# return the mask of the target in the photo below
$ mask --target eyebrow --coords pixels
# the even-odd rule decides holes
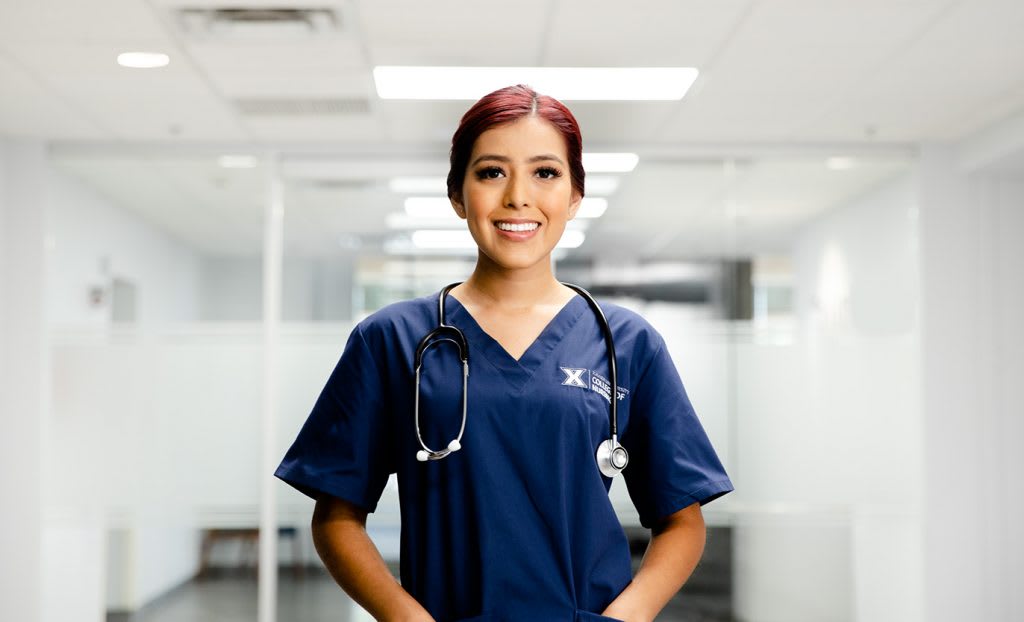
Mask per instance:
[[[511,159],[505,156],[493,154],[482,154],[472,161],[471,166],[475,166],[482,161],[489,160],[493,160],[503,162],[511,162]],[[554,154],[542,154],[533,156],[527,160],[528,163],[532,163],[542,161],[555,161],[564,166],[564,162]]]

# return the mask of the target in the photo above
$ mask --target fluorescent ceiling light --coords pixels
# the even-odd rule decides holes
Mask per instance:
[[[592,196],[605,196],[613,194],[617,190],[619,183],[619,178],[614,176],[587,175],[585,181],[585,190],[587,195]]]
[[[476,248],[476,243],[467,229],[460,230],[418,230],[413,232],[411,237],[413,245],[418,248],[429,249],[459,249]]]
[[[826,167],[832,170],[838,171],[841,170],[848,170],[854,167],[855,163],[854,158],[846,157],[834,156],[836,157],[829,157],[826,161]]]
[[[218,158],[218,163],[222,168],[237,169],[255,168],[258,164],[258,160],[255,156],[247,155],[225,155]]]
[[[420,218],[440,218],[455,214],[450,201],[447,197],[407,197],[404,202],[404,206],[406,213],[410,216]]]
[[[169,64],[169,57],[167,54],[146,52],[126,52],[118,55],[117,60],[118,64],[125,67],[134,68],[156,68],[163,67]]]
[[[477,257],[478,252],[475,246],[471,248],[422,248],[415,246],[409,238],[404,236],[398,236],[384,241],[383,248],[386,253],[394,255],[431,256],[464,257],[468,259]]]
[[[413,232],[411,238],[414,247],[420,249],[440,249],[463,250],[476,248],[476,244],[467,228],[458,230],[418,230]],[[585,239],[585,232],[575,229],[566,229],[563,234],[556,248],[578,248]]]
[[[399,194],[447,194],[447,179],[444,177],[396,177],[389,180],[389,188],[391,192]]]
[[[577,213],[577,218],[598,218],[605,212],[608,206],[608,201],[603,198],[595,198],[585,197],[582,201],[579,209]]]
[[[563,234],[556,248],[578,248],[585,241],[585,234],[582,230],[572,229],[566,229]]]
[[[639,161],[639,156],[634,153],[588,153],[584,152],[582,157],[584,168],[587,173],[631,172],[637,165]]]
[[[441,67],[377,66],[373,71],[378,96],[384,99],[441,100],[475,100],[492,91],[513,84],[528,84],[538,92],[563,100],[635,101],[640,100],[681,100],[698,75],[697,69],[685,67],[641,68],[559,67]]]
[[[454,227],[463,226],[462,221],[452,210],[449,215],[442,217],[432,217],[428,218],[411,216],[406,213],[392,213],[386,215],[386,224],[389,229],[403,230],[426,229],[445,228],[449,229]]]
[[[402,223],[414,222],[418,220],[445,221],[459,220],[452,207],[450,201],[447,197],[407,197],[404,202],[405,215],[389,215],[389,222]],[[604,213],[608,205],[607,199],[596,197],[584,197],[576,217],[585,218],[598,218]],[[409,220],[392,219],[392,216],[404,216]],[[410,228],[406,226],[398,227],[394,228]]]

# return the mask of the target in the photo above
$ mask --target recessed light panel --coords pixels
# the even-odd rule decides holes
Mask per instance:
[[[625,101],[664,100],[681,100],[699,73],[695,68],[683,67],[642,68],[558,67],[445,67],[377,66],[373,71],[378,96],[385,99],[430,100],[475,100],[496,89],[515,84],[527,84],[540,93],[564,100]]]
[[[634,153],[589,153],[585,152],[582,157],[584,168],[587,173],[631,172],[637,165],[639,161],[639,156]]]
[[[126,52],[118,55],[117,60],[119,65],[130,68],[157,68],[169,65],[169,56],[163,53],[145,52]]]
[[[399,194],[447,194],[447,181],[445,177],[396,177],[389,180],[389,191]]]

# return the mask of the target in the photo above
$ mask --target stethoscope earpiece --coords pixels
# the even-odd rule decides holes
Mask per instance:
[[[421,462],[440,460],[462,449],[461,441],[465,428],[467,416],[468,348],[468,343],[463,333],[456,327],[445,324],[444,306],[447,295],[458,283],[452,283],[441,290],[438,300],[438,326],[420,340],[415,355],[415,389],[414,418],[417,439],[422,449],[417,451],[416,459]],[[420,378],[423,355],[427,348],[442,341],[450,341],[458,347],[463,366],[462,421],[458,436],[449,442],[445,450],[432,450],[425,444],[420,430],[419,411]],[[611,437],[598,446],[596,458],[601,473],[610,478],[616,476],[627,466],[629,459],[628,454],[617,439],[617,400],[618,394],[616,358],[611,330],[601,308],[587,291],[580,287],[567,283],[562,283],[580,294],[593,310],[604,335],[608,356],[610,388],[610,413],[609,418]]]

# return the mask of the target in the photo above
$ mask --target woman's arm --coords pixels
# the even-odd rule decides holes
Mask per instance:
[[[602,614],[627,622],[651,622],[688,579],[703,554],[706,536],[706,531],[700,505],[695,503],[670,515],[652,529],[652,538],[643,558],[641,565],[632,581]]]
[[[367,512],[350,503],[324,494],[317,500],[312,520],[313,539],[317,552],[332,576],[348,595],[365,609],[378,621],[391,622],[433,622],[432,617],[394,578],[377,549],[366,533],[365,527]]]

